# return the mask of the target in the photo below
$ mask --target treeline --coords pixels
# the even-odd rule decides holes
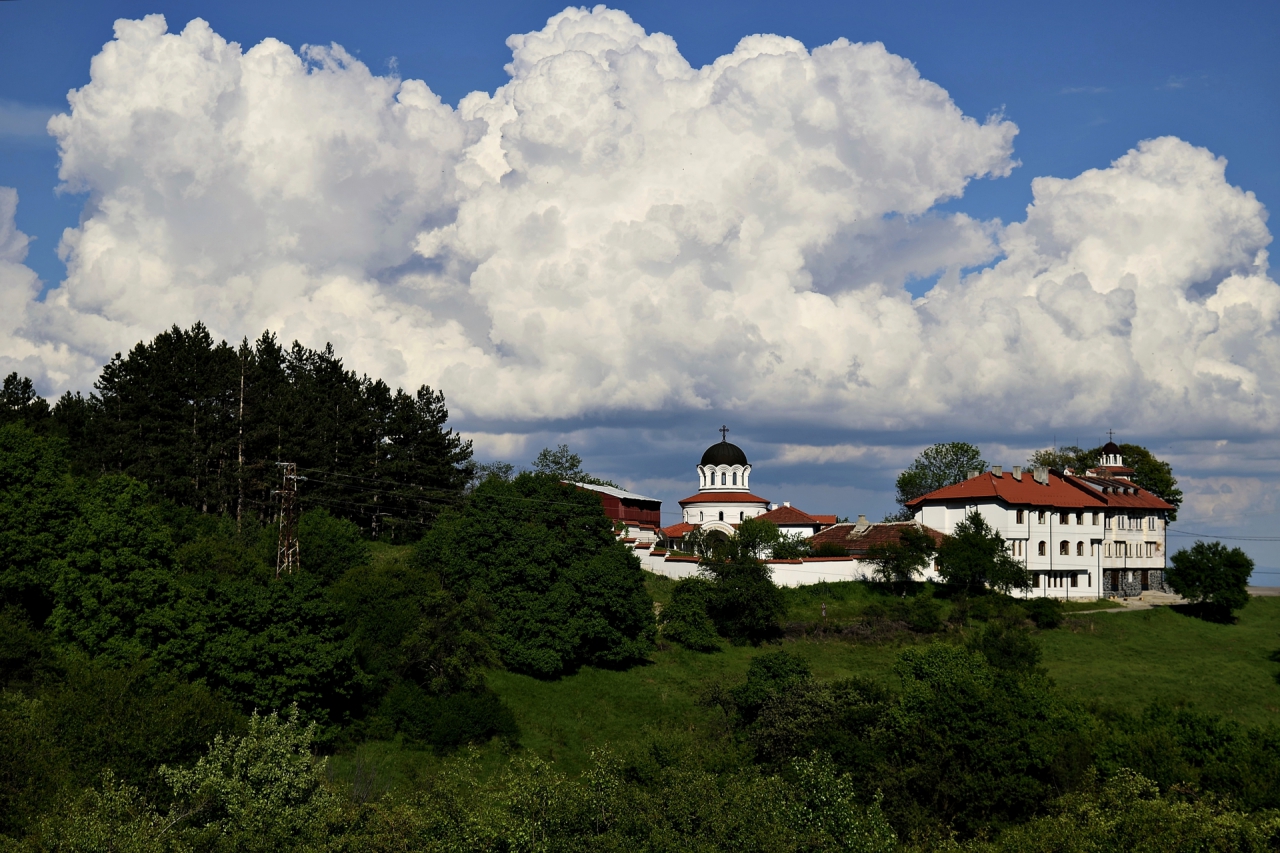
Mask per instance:
[[[127,474],[172,503],[204,513],[264,521],[274,517],[281,480],[278,462],[294,462],[307,480],[299,493],[304,506],[326,507],[334,516],[351,520],[369,534],[401,541],[415,541],[442,508],[455,505],[474,472],[470,443],[448,428],[444,394],[423,385],[413,394],[348,370],[330,347],[315,351],[295,342],[285,349],[270,332],[236,346],[216,341],[199,322],[186,331],[176,326],[107,363],[90,396],[66,393],[52,405],[35,394],[31,381],[11,373],[0,392],[0,420],[22,422],[39,433],[62,438],[75,472],[85,475]]]

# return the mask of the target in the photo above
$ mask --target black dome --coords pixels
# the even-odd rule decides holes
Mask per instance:
[[[1101,449],[1102,453],[1108,455],[1121,455],[1121,448],[1112,441],[1108,441]]]
[[[736,465],[745,466],[749,464],[744,452],[737,446],[726,441],[722,441],[709,447],[704,453],[700,465],[705,466]]]

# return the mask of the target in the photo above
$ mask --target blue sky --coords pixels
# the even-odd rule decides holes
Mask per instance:
[[[914,226],[962,213],[992,230],[1025,219],[1035,177],[1073,178],[1108,166],[1144,140],[1170,135],[1227,160],[1225,183],[1252,193],[1270,211],[1280,200],[1280,56],[1275,49],[1280,7],[1273,3],[884,4],[636,2],[616,5],[649,33],[667,33],[694,69],[732,52],[742,37],[762,32],[794,37],[811,49],[841,39],[881,43],[943,89],[957,108],[980,123],[999,116],[1016,126],[1008,176],[982,177],[975,166],[959,198],[940,198],[922,215],[887,206],[878,215]],[[1183,421],[1129,411],[1136,385],[1092,390],[1067,368],[1044,375],[1078,405],[1066,414],[1051,412],[1052,393],[1030,404],[1044,410],[1027,416],[1024,393],[1010,387],[983,398],[982,406],[1009,405],[1003,416],[986,414],[952,398],[895,422],[882,400],[875,414],[861,417],[857,394],[845,389],[827,411],[819,392],[773,407],[740,389],[656,406],[608,399],[569,404],[562,418],[512,404],[509,414],[471,406],[463,426],[480,434],[482,454],[524,461],[544,445],[566,440],[583,451],[591,468],[671,501],[692,490],[692,465],[721,422],[729,422],[757,464],[758,491],[809,509],[878,517],[890,508],[892,475],[913,450],[932,441],[963,437],[982,445],[991,464],[1019,464],[1025,451],[1054,442],[1092,444],[1110,426],[1176,460],[1202,494],[1199,517],[1184,511],[1188,530],[1241,537],[1267,537],[1275,530],[1280,451],[1268,442],[1274,431],[1269,404],[1213,420],[1231,406],[1190,392],[1186,409],[1204,411]],[[58,150],[43,129],[45,115],[67,110],[67,91],[88,84],[90,62],[112,38],[113,21],[161,13],[175,34],[193,18],[204,18],[216,34],[247,49],[270,37],[290,46],[339,44],[376,75],[422,80],[450,106],[476,90],[492,94],[507,82],[508,35],[538,31],[565,7],[555,3],[100,3],[12,0],[0,4],[0,185],[18,189],[17,228],[34,238],[23,262],[55,293],[68,273],[57,251],[62,231],[99,212],[84,205],[95,195],[58,192]],[[924,296],[946,272],[926,266],[904,275],[900,284],[912,297]],[[945,269],[966,273],[999,263],[1001,251],[956,253]],[[419,376],[410,366],[399,381],[430,381],[462,401],[443,367]],[[1280,551],[1270,542],[1240,539],[1265,565],[1280,566]],[[78,178],[104,199],[121,187],[97,183],[95,166],[80,164]],[[1214,350],[1234,366],[1249,361],[1251,345],[1238,342]],[[414,361],[375,354],[351,357],[364,370]],[[41,381],[46,391],[83,382],[53,368]],[[129,317],[128,328],[162,327],[185,317]],[[1271,400],[1268,373],[1252,396]],[[1257,337],[1254,357],[1271,344]],[[1206,229],[1222,218],[1205,213]],[[269,314],[242,317],[250,326]]]

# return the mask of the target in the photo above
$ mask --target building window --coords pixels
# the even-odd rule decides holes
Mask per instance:
[[[1078,587],[1079,576],[1074,573],[1070,575],[1070,587]]]
[[[1046,511],[1038,511],[1038,523],[1042,524],[1046,524],[1046,518],[1047,514]]]
[[[1046,556],[1046,541],[1040,541],[1038,545],[1038,556]]]
[[[738,475],[736,471],[732,473],[732,483],[733,485],[737,485],[737,479]]]
[[[1095,556],[1095,548],[1096,544],[1093,540],[1090,543],[1090,549],[1089,556],[1091,557]]]
[[[724,512],[720,510],[718,520],[723,522],[724,518]]]
[[[1100,514],[1095,511],[1092,515],[1092,525],[1095,526],[1099,525],[1100,517],[1099,519]]]
[[[1084,514],[1081,512],[1076,514],[1076,519],[1075,523],[1078,525],[1084,525]]]
[[[1020,509],[1016,511],[1016,524],[1024,524],[1024,510]]]
[[[1059,512],[1059,523],[1063,525],[1068,525],[1070,522],[1070,514],[1066,512]]]
[[[745,519],[745,514],[744,512],[740,512],[740,521],[746,520]]]
[[[1106,543],[1105,546],[1104,554],[1107,558],[1112,556],[1112,548],[1111,543]]]
[[[1148,517],[1148,530],[1156,530],[1156,515],[1152,515]]]
[[[704,514],[700,510],[699,515],[699,520],[700,522],[704,521]]]
[[[1066,540],[1061,540],[1059,548],[1059,554],[1063,556],[1069,556],[1070,552],[1070,543]]]
[[[1155,543],[1151,542],[1146,542],[1146,557],[1150,558],[1155,556]]]
[[[725,472],[721,472],[720,477],[720,485],[727,485],[727,475]]]
[[[1078,541],[1076,548],[1076,556],[1084,556],[1084,545],[1083,541]]]

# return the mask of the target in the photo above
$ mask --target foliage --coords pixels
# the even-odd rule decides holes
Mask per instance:
[[[21,377],[14,371],[4,378],[0,391],[0,425],[12,423],[20,423],[30,427],[42,425],[47,420],[50,410],[47,402],[36,394],[33,383],[29,378]]]
[[[582,460],[579,455],[570,451],[568,445],[561,444],[554,450],[546,448],[540,451],[533,464],[533,471],[562,481],[607,486],[618,488],[616,483],[598,478],[582,470]],[[506,479],[511,479],[508,472]]]
[[[443,517],[422,542],[415,558],[420,567],[438,572],[446,588],[459,597],[482,597],[493,611],[493,643],[506,667],[551,678],[583,664],[620,665],[646,656],[655,632],[652,603],[647,594],[638,559],[615,539],[611,524],[594,494],[568,487],[549,475],[525,473],[506,483],[493,477],[476,487],[464,507]]]
[[[511,711],[496,694],[482,688],[435,696],[411,681],[405,680],[395,685],[384,698],[379,713],[411,742],[429,745],[442,753],[469,743],[482,743],[496,736],[514,744],[519,735],[519,728]]]
[[[670,601],[662,607],[660,617],[661,633],[662,637],[694,651],[709,652],[721,650],[721,643],[708,612],[714,591],[713,585],[704,578],[683,578],[672,587]]]
[[[1229,619],[1232,612],[1244,607],[1249,601],[1247,585],[1255,564],[1243,550],[1237,547],[1228,548],[1219,542],[1206,543],[1198,540],[1191,548],[1178,550],[1170,557],[1171,567],[1166,573],[1166,579],[1175,592],[1200,606],[1202,613],[1208,618],[1218,620]]]
[[[1030,578],[1024,566],[1011,556],[1000,533],[989,526],[983,516],[975,510],[971,512],[956,527],[952,534],[939,546],[936,559],[939,574],[946,582],[960,586],[972,592],[981,592],[989,587],[1005,593],[1014,588],[1022,589],[1030,587]]]
[[[989,664],[996,669],[1027,672],[1036,670],[1042,658],[1042,650],[1026,629],[1016,626],[1010,626],[1000,621],[991,621],[976,629],[966,640],[966,647],[983,655]]]
[[[912,581],[929,566],[936,547],[933,537],[919,526],[913,524],[900,527],[898,542],[869,546],[864,560],[872,565],[874,576],[883,582],[900,584]]]
[[[908,599],[907,606],[907,621],[912,630],[922,633],[932,633],[940,630],[943,626],[941,603],[933,596],[933,587],[932,583],[925,583],[917,594]]]
[[[180,816],[183,833],[194,845],[202,849],[237,851],[269,851],[318,846],[326,837],[327,822],[337,817],[337,799],[325,783],[325,761],[311,756],[314,726],[301,727],[296,710],[281,716],[274,713],[266,716],[254,714],[244,736],[216,736],[207,753],[189,768],[163,766],[159,772],[172,789],[175,802],[173,817]]]
[[[331,515],[326,508],[307,510],[301,515],[298,526],[299,556],[302,570],[317,577],[326,584],[332,583],[348,571],[367,564],[369,560],[368,545],[362,540],[359,528],[354,522]]]
[[[801,536],[780,536],[771,549],[771,558],[777,560],[793,560],[811,556],[832,556],[829,546],[834,545],[839,552],[838,556],[843,556],[846,551],[837,543],[821,543],[816,551],[811,545],[808,539]],[[819,553],[825,549],[827,553]]]
[[[423,385],[413,394],[350,372],[329,346],[317,352],[295,343],[286,350],[267,332],[253,344],[216,342],[201,323],[185,330],[176,326],[107,363],[89,399],[65,394],[46,415],[29,395],[29,381],[10,377],[0,407],[23,412],[22,419],[67,439],[74,469],[83,473],[115,472],[131,475],[178,505],[205,512],[263,519],[269,516],[280,481],[276,460],[295,462],[309,478],[300,493],[304,504],[314,502],[376,534],[416,538],[441,507],[456,501],[472,476],[470,444],[446,426],[448,414],[442,394]]]
[[[1037,627],[1043,629],[1052,629],[1061,625],[1065,617],[1064,605],[1059,598],[1047,597],[1042,597],[1026,599],[1019,604],[1026,611],[1028,616]]]
[[[1246,815],[1211,800],[1184,800],[1171,796],[1162,796],[1152,781],[1129,769],[1121,769],[1095,791],[1082,791],[1062,798],[1054,804],[1053,813],[1005,831],[994,843],[976,844],[967,849],[989,853],[1089,853],[1096,851],[1123,851],[1127,853],[1187,853],[1209,850],[1249,853],[1273,850],[1280,841],[1280,818],[1274,814]]]
[[[963,481],[971,470],[984,471],[988,464],[982,459],[980,450],[975,446],[966,442],[947,442],[933,445],[922,452],[896,479],[897,494],[895,500],[905,510],[906,504],[916,498],[949,485]]]
[[[780,692],[797,683],[809,681],[812,677],[811,669],[805,661],[785,651],[777,651],[756,656],[751,661],[745,682],[730,692],[736,712],[743,721],[749,724],[754,721],[766,703]]]
[[[708,613],[720,634],[735,644],[757,644],[777,637],[780,633],[779,619],[785,611],[785,602],[781,592],[771,581],[771,568],[757,555],[769,548],[776,539],[776,526],[766,522],[751,524],[744,522],[732,537],[717,546],[710,555],[703,558],[699,570],[712,584]]]
[[[1027,460],[1027,467],[1032,469],[1040,467],[1048,468],[1062,472],[1071,471],[1078,476],[1082,476],[1087,470],[1100,465],[1100,447],[1093,450],[1085,450],[1073,444],[1049,449],[1036,450]]]

